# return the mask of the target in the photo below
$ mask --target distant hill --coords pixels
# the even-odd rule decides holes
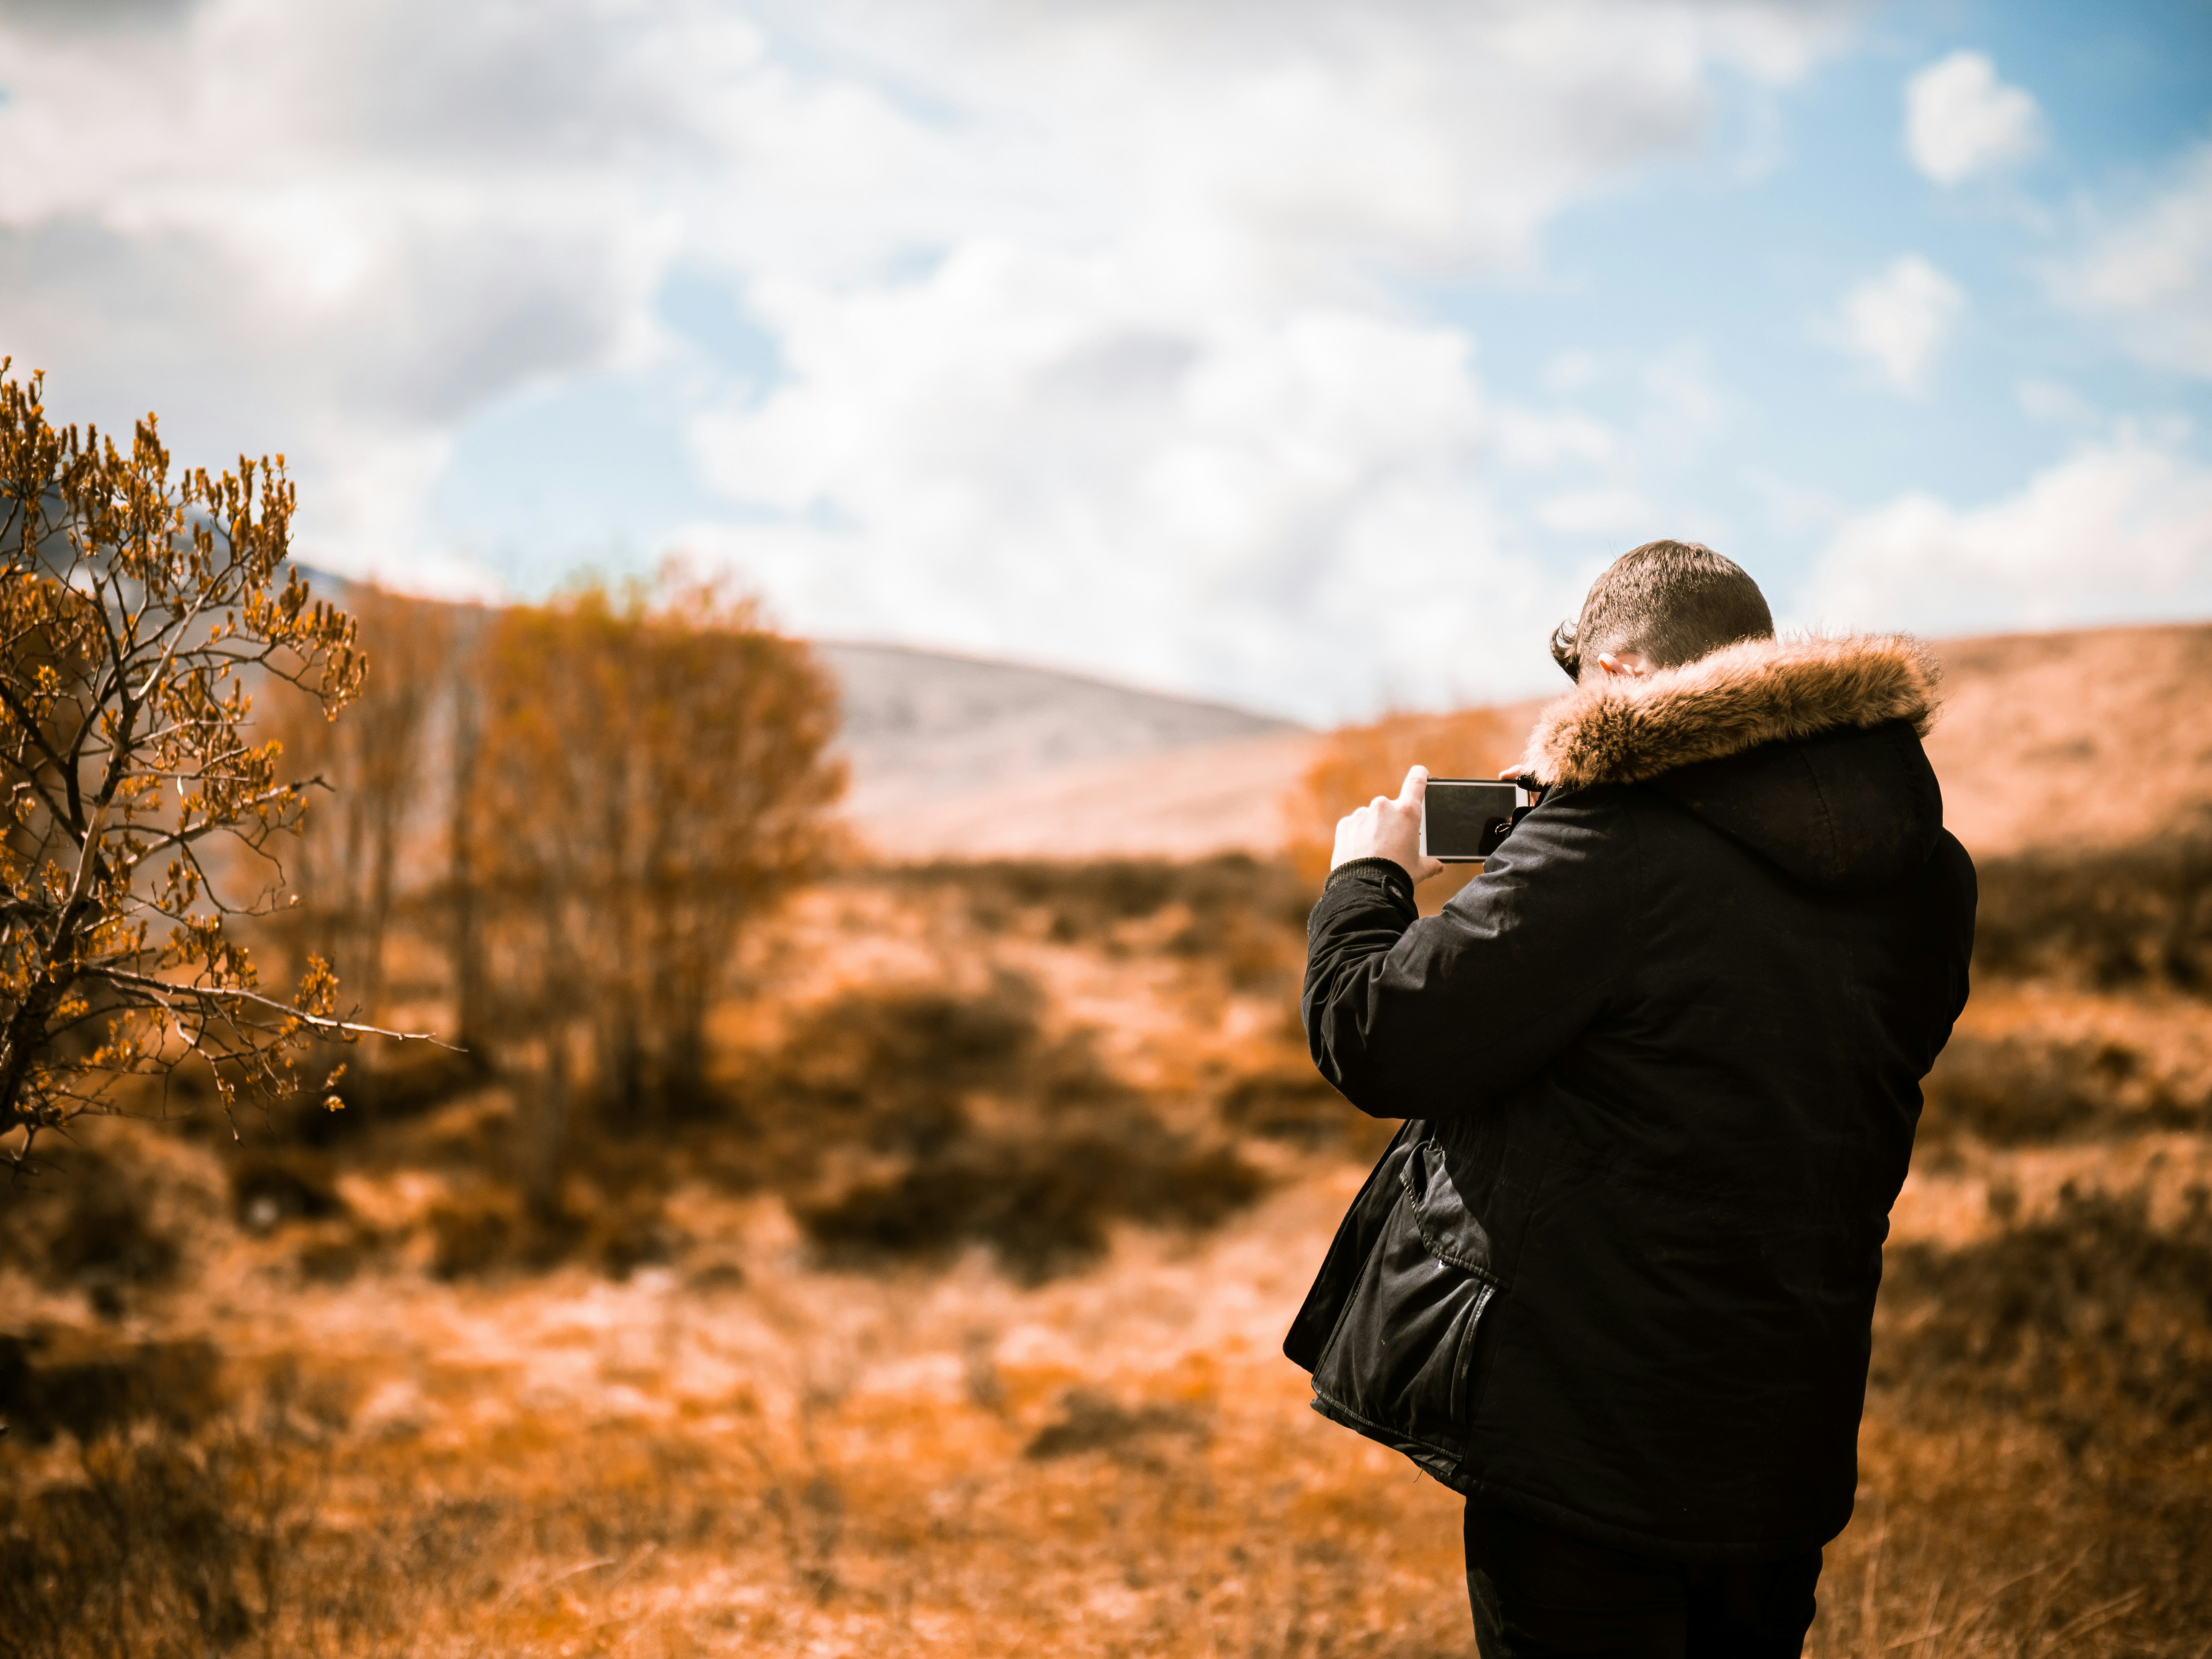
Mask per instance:
[[[1988,636],[1942,642],[1944,709],[1928,745],[1944,790],[1947,822],[1971,850],[1982,856],[2113,849],[2181,834],[2212,834],[2212,624],[2188,624]]]
[[[1033,669],[888,647],[834,645],[820,647],[847,686],[847,750],[854,768],[848,815],[862,835],[893,857],[1192,855],[1236,847],[1266,854],[1284,842],[1281,803],[1326,737],[1244,711]],[[1978,856],[2112,849],[2180,833],[2212,834],[2212,625],[2195,623],[1980,637],[1941,642],[1946,706],[1928,747],[1944,787],[1947,822]],[[1532,720],[1535,703],[1513,711]]]
[[[842,689],[842,749],[852,768],[844,813],[864,838],[890,857],[1192,855],[1231,848],[1272,853],[1285,841],[1280,804],[1328,738],[1294,723],[1212,702],[1139,690],[1076,674],[890,645],[817,642]],[[2182,836],[2212,841],[2212,623],[1980,636],[1937,642],[1946,671],[1943,711],[1928,746],[1944,789],[1947,823],[1978,857],[2106,852]],[[1499,710],[1517,722],[1533,720],[1539,702]],[[351,584],[318,574],[318,585],[343,597]]]
[[[963,818],[969,805],[1006,789],[1028,790],[1042,780],[1066,778],[1196,750],[1310,737],[1292,723],[1218,703],[1139,690],[1075,674],[888,645],[830,642],[816,647],[842,686],[844,725],[839,743],[852,768],[847,812],[865,834],[884,848],[916,848],[917,814],[928,820],[926,846],[933,851],[945,837],[944,808]]]

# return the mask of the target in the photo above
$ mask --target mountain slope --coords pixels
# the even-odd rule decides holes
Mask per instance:
[[[1944,708],[1928,746],[1944,789],[1947,823],[1980,856],[2112,849],[2168,836],[2212,832],[2212,625],[2119,628],[1975,638],[1942,642]]]
[[[861,836],[890,857],[1192,855],[1237,848],[1267,854],[1284,843],[1283,799],[1328,739],[1263,716],[1051,672],[888,647],[830,645],[820,648],[848,686],[847,750],[854,770],[848,814]],[[2111,849],[2176,835],[2212,834],[2212,626],[2197,623],[1982,637],[1942,642],[1945,708],[1928,746],[1945,790],[1947,822],[1978,856]]]

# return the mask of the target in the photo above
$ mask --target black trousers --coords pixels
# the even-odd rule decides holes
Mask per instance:
[[[1465,1537],[1468,1589],[1480,1659],[1797,1659],[1815,1610],[1814,1589],[1822,1565],[1820,1550],[1789,1560],[1748,1565],[1695,1565],[1647,1557],[1591,1543],[1547,1525],[1471,1499],[1466,1510]]]

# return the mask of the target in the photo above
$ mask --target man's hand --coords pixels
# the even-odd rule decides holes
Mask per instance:
[[[1373,801],[1341,818],[1337,823],[1331,870],[1360,858],[1385,857],[1400,865],[1417,884],[1441,872],[1443,865],[1420,854],[1420,829],[1427,775],[1424,766],[1411,767],[1395,800],[1378,795]]]

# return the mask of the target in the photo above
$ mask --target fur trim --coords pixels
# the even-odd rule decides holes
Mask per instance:
[[[1907,635],[1859,635],[1747,641],[1639,680],[1605,676],[1586,683],[1540,713],[1522,763],[1524,771],[1550,785],[1567,787],[1642,781],[1687,764],[1731,755],[1769,742],[1804,739],[1842,727],[1868,727],[1905,719],[1923,737],[1936,717],[1940,666],[1930,652]]]

